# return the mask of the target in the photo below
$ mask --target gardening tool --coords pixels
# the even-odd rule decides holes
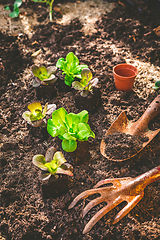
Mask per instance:
[[[114,219],[113,224],[115,224],[119,221],[134,208],[137,203],[143,198],[144,194],[144,188],[151,183],[159,179],[160,179],[160,165],[151,170],[135,178],[128,177],[124,178],[108,179],[103,180],[97,183],[94,187],[94,189],[84,191],[75,198],[70,205],[69,208],[70,209],[74,207],[78,201],[84,199],[93,194],[100,194],[101,196],[96,198],[88,203],[85,207],[82,212],[82,218],[95,206],[103,202],[107,202],[107,205],[98,211],[90,220],[86,225],[83,231],[83,234],[89,232],[96,223],[106,214],[115,207],[124,201],[128,203],[116,216]],[[99,187],[105,184],[112,184],[112,186]]]
[[[144,148],[160,131],[160,129],[159,129],[152,131],[148,129],[148,125],[151,120],[152,119],[157,115],[160,113],[160,95],[158,95],[152,102],[148,107],[142,116],[135,122],[130,122],[127,117],[124,111],[121,113],[115,121],[110,127],[106,133],[105,136],[110,135],[114,133],[119,133],[117,132],[129,134],[134,136],[139,135],[143,136],[144,137],[148,137],[148,141],[144,142],[141,149],[133,155],[128,158],[122,159],[109,159],[109,157],[107,155],[107,151],[105,141],[105,139],[102,139],[100,147],[100,151],[102,155],[110,160],[115,161],[123,161],[131,158],[134,156]]]

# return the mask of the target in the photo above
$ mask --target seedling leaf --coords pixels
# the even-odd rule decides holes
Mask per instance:
[[[62,149],[67,152],[72,152],[76,150],[77,146],[77,142],[74,140],[68,140],[66,139],[62,141]]]
[[[32,161],[34,165],[43,170],[47,170],[47,167],[45,166],[46,162],[45,157],[42,155],[36,155],[34,156]]]
[[[81,112],[77,114],[80,118],[80,122],[87,123],[89,119],[88,111],[85,110],[81,111]]]
[[[9,6],[5,6],[4,9],[6,10],[10,10],[10,7]]]
[[[47,180],[51,177],[51,173],[45,172],[41,172],[39,176],[39,180],[43,180],[41,181]]]
[[[54,161],[56,161],[59,166],[60,166],[66,162],[66,158],[65,160],[63,153],[62,155],[62,152],[58,151],[54,154]]]
[[[69,52],[66,57],[66,60],[63,58],[58,59],[57,64],[56,62],[56,67],[60,68],[63,72],[62,74],[66,74],[65,77],[65,84],[69,86],[71,86],[72,82],[73,82],[75,77],[82,79],[81,78],[81,72],[83,68],[88,67],[87,65],[79,65],[79,61],[77,57],[75,56],[73,52]]]
[[[64,108],[60,108],[52,113],[52,119],[49,119],[47,125],[47,130],[50,135],[54,137],[58,136],[62,141],[62,148],[67,152],[72,152],[76,149],[77,145],[77,140],[81,141],[82,140],[86,141],[87,139],[88,141],[88,137],[95,137],[95,136],[91,130],[89,125],[87,123],[89,118],[88,113],[85,109],[81,112],[77,114],[71,113],[68,114],[66,110]]]
[[[49,162],[53,159],[54,155],[56,152],[57,151],[55,147],[51,147],[46,151],[45,158],[46,162]]]
[[[35,110],[40,110],[42,113],[42,105],[38,102],[33,103],[29,104],[27,108],[34,114],[35,112]]]

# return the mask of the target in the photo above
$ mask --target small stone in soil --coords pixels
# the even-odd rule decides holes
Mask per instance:
[[[106,143],[105,150],[105,154],[111,159],[124,159],[129,158],[135,154],[140,150],[143,148],[143,143],[148,141],[149,140],[148,137],[142,136],[133,136],[129,134],[121,133],[117,132],[119,133],[114,133],[110,135],[105,136],[105,145]]]

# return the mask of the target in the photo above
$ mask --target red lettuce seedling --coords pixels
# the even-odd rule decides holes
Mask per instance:
[[[43,170],[39,176],[39,179],[42,180],[46,180],[50,178],[52,176],[50,175],[63,174],[73,176],[73,166],[68,163],[65,162],[67,162],[62,153],[63,152],[58,151],[53,147],[52,147],[48,149],[45,155],[45,157],[42,155],[35,155],[32,160],[33,164]]]
[[[47,113],[48,115],[51,114],[56,109],[56,105],[54,104],[50,104],[46,103],[42,112],[42,107],[41,103],[37,102],[34,103],[32,103],[27,106],[30,111],[25,111],[22,116],[27,122],[29,124],[33,126],[34,127],[40,127],[38,126],[46,127],[46,120],[44,119]]]
[[[82,80],[79,82],[80,81],[75,81],[72,83],[72,87],[76,90],[80,90],[81,91],[80,95],[84,97],[88,96],[89,93],[92,93],[93,89],[93,87],[97,85],[98,81],[99,81],[98,78],[96,78],[92,79],[92,75],[91,71],[87,68],[84,68],[81,73]]]
[[[43,85],[53,84],[57,79],[55,75],[57,71],[57,67],[56,66],[52,66],[47,68],[45,66],[41,66],[39,67],[35,65],[33,65],[32,68],[32,73],[35,77],[35,78],[32,83],[33,87],[38,87],[42,84]]]
[[[47,126],[47,130],[49,134],[53,137],[54,137],[58,136],[62,141],[62,149],[67,152],[72,152],[76,150],[77,146],[77,140],[80,141],[88,141],[89,136],[90,137],[95,138],[95,135],[88,124],[87,123],[89,118],[88,111],[84,110],[77,114],[71,113],[68,114],[66,110],[64,108],[60,108],[58,109],[52,113],[52,119],[48,119]]]
[[[83,68],[88,68],[88,66],[86,65],[79,65],[79,61],[77,57],[75,56],[73,52],[69,52],[66,57],[66,60],[63,58],[58,59],[57,64],[56,62],[56,67],[60,68],[63,72],[62,74],[66,74],[65,77],[65,84],[69,86],[71,86],[72,82],[73,82],[75,77],[82,79],[81,78],[81,72]]]

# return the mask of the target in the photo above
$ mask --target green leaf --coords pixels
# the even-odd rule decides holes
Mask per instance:
[[[57,163],[59,167],[66,162],[66,160],[63,154],[61,153],[63,152],[57,151],[54,155],[54,159]]]
[[[32,160],[32,163],[39,168],[43,170],[47,170],[47,167],[45,166],[46,162],[45,157],[42,155],[35,155]]]
[[[87,123],[89,119],[88,111],[84,110],[82,111],[76,115],[80,117],[80,122]]]
[[[89,137],[90,136],[90,132],[91,130],[88,124],[84,123],[79,123],[78,126],[79,132],[78,130],[77,137],[81,140],[82,140]]]
[[[3,8],[6,10],[10,10],[10,7],[8,5]]]
[[[34,114],[36,109],[37,110],[38,110],[42,112],[42,106],[40,102],[35,102],[30,104],[26,107]]]
[[[39,69],[40,74],[44,75],[42,76],[47,76],[48,74],[47,68],[44,66],[40,66]]]
[[[10,13],[9,12],[9,16],[13,18],[18,17],[19,13],[19,8],[15,8],[17,9],[13,9],[15,10]]]
[[[75,56],[73,52],[69,52],[66,57],[66,60],[70,67],[70,70],[74,69],[75,67],[79,65],[79,61],[77,57]]]
[[[47,130],[49,134],[53,137],[55,137],[59,135],[59,131],[56,125],[55,126],[52,120],[53,119],[48,119],[47,124]]]
[[[15,1],[13,6],[15,7],[13,8],[19,8],[22,4],[22,0],[17,0]]]
[[[91,129],[90,133],[90,137],[95,138],[95,135],[93,131]]]
[[[63,126],[60,126],[58,132],[59,130],[59,136],[60,134],[63,138],[64,139],[63,135],[67,132],[67,128]]]
[[[76,73],[79,74],[77,73],[81,74],[81,73],[84,68],[88,69],[88,66],[86,65],[78,65],[75,70]]]
[[[156,81],[155,84],[155,85],[158,89],[160,86],[160,81]]]
[[[52,161],[45,164],[45,167],[47,167],[47,169],[53,176],[56,172],[58,167],[58,165],[55,160],[52,160]]]
[[[43,119],[45,116],[43,116],[40,110],[35,110],[35,111],[34,115],[33,113],[31,113],[30,118],[31,121],[35,121]]]
[[[67,112],[64,108],[60,108],[56,110],[52,113],[52,121],[55,126],[59,126],[59,128],[61,124],[62,126],[65,127],[66,127],[65,122],[65,118],[68,113]]]
[[[66,139],[62,141],[62,149],[67,152],[72,152],[76,150],[77,146],[77,142],[73,140],[66,140]]]
[[[63,138],[68,140],[72,140],[76,141],[76,138],[71,135],[72,134],[66,133],[63,135]]]
[[[80,117],[78,116],[76,115],[78,114],[70,113],[68,114],[67,114],[65,118],[66,122],[70,129],[71,127],[72,129],[73,123],[75,124],[78,124],[80,121]]]
[[[62,69],[64,64],[65,60],[64,58],[60,58],[60,60],[59,58],[56,64],[56,67]]]
[[[71,86],[71,85],[74,80],[74,78],[69,75],[66,74],[65,77],[65,84],[69,86]]]

